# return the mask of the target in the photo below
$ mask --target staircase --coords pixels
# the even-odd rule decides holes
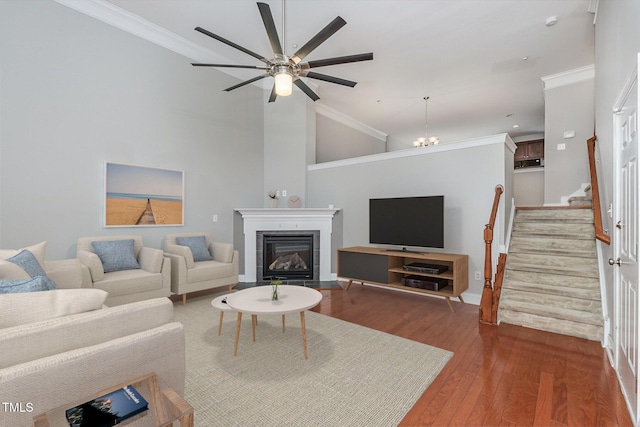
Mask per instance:
[[[544,209],[546,208],[516,210],[499,307],[498,321],[597,341],[603,340],[603,325],[598,268],[592,210],[588,208]]]

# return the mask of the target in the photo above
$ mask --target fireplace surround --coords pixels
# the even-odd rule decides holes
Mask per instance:
[[[244,245],[244,274],[240,279],[245,282],[254,282],[258,281],[257,254],[258,248],[257,241],[259,232],[276,231],[280,233],[284,231],[292,231],[296,233],[305,232],[317,232],[318,244],[313,246],[317,256],[313,262],[318,265],[318,273],[313,280],[328,281],[332,280],[331,269],[331,241],[333,216],[340,209],[330,208],[238,208],[234,210],[239,212],[243,219]]]

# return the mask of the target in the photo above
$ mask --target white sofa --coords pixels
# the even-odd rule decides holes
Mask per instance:
[[[171,259],[171,288],[172,292],[183,297],[183,305],[186,304],[186,297],[188,293],[224,286],[228,286],[230,291],[238,282],[239,272],[239,252],[234,249],[232,244],[216,242],[212,241],[208,233],[189,232],[170,234],[166,235],[164,241],[164,254]],[[204,236],[204,244],[212,259],[201,261],[195,261],[191,249],[187,246],[177,244],[176,239],[183,237],[187,238]]]
[[[111,235],[109,236],[81,237],[77,244],[77,257],[90,271],[91,282],[90,287],[107,291],[109,295],[105,304],[111,306],[160,297],[168,297],[171,292],[171,261],[165,257],[162,250],[143,246],[143,238],[139,235]],[[91,242],[115,242],[133,240],[133,256],[139,265],[138,268],[106,272],[103,264]]]
[[[0,408],[0,427],[31,427],[34,416],[54,410],[60,417],[69,402],[85,401],[86,397],[149,373],[154,372],[180,395],[184,393],[185,365],[185,346],[183,325],[173,321],[173,305],[168,298],[160,298],[112,307],[102,307],[107,293],[94,289],[72,289],[0,295],[0,401],[22,405],[23,411]]]

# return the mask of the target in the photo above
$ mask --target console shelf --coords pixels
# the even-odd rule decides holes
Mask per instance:
[[[439,253],[417,253],[360,246],[338,249],[337,264],[337,276],[349,280],[347,291],[353,282],[368,283],[394,288],[441,296],[445,298],[452,312],[454,310],[449,298],[456,297],[464,304],[461,294],[468,289],[468,255]],[[437,290],[424,289],[405,285],[402,279],[410,276],[417,276],[427,278],[435,278],[446,281],[444,287]],[[447,270],[439,274],[407,270],[403,267],[412,263],[424,263],[446,267]]]

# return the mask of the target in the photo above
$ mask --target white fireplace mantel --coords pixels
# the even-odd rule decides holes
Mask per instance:
[[[288,230],[303,231],[320,231],[320,245],[319,280],[324,281],[331,280],[331,245],[332,223],[333,216],[339,209],[331,208],[237,208],[234,210],[241,214],[243,219],[244,235],[244,282],[255,282],[257,274],[256,252],[257,232],[262,231],[283,231]]]

